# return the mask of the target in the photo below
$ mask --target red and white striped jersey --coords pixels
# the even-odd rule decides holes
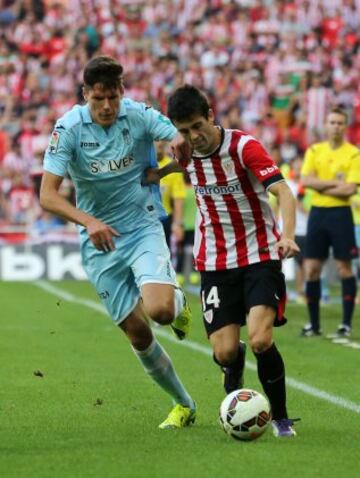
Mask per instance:
[[[197,206],[197,215],[195,228],[194,259],[197,270],[208,271],[230,269],[264,261],[281,259],[274,247],[280,236],[268,199],[267,188],[274,183],[284,180],[278,168],[264,148],[255,138],[239,130],[221,129],[221,142],[217,150],[209,156],[203,157],[194,154],[191,161],[185,166],[189,174],[195,190]]]

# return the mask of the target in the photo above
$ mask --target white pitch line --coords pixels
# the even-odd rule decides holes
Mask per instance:
[[[344,409],[360,414],[360,405],[356,403],[339,396],[333,395],[327,392],[299,381],[290,377],[288,377],[286,381],[289,386],[313,397],[326,401]],[[104,306],[92,300],[80,298],[62,289],[44,281],[38,281],[33,283],[36,286],[51,294],[68,302],[75,303],[95,310],[103,314],[108,315]],[[188,340],[181,342],[164,330],[159,327],[155,327],[154,332],[158,335],[176,344],[210,356],[212,356],[212,350],[208,347],[198,343]],[[254,371],[256,370],[256,366],[253,362],[246,361],[246,367]]]

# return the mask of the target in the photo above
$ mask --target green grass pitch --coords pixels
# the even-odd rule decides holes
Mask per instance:
[[[52,283],[1,283],[0,336],[0,474],[2,478],[119,477],[124,478],[237,477],[258,478],[299,477],[357,477],[359,472],[360,408],[360,349],[333,343],[325,338],[299,338],[299,330],[306,320],[305,306],[289,304],[287,309],[288,325],[275,331],[276,342],[284,357],[289,380],[288,405],[290,417],[302,417],[296,428],[298,435],[295,439],[276,439],[270,431],[254,442],[242,443],[227,437],[218,424],[218,410],[223,394],[220,374],[213,362],[202,324],[198,297],[189,296],[194,315],[194,327],[189,341],[180,343],[173,340],[168,328],[159,328],[159,339],[171,356],[178,372],[197,402],[199,415],[194,426],[178,431],[161,431],[157,427],[171,408],[171,400],[150,381],[135,358],[125,338],[102,312],[96,295],[89,284],[80,282]],[[340,317],[340,304],[322,308],[322,326],[325,333],[334,332]],[[248,350],[245,382],[247,387],[261,390],[254,366],[254,358]],[[355,317],[354,347],[360,342],[359,317]]]

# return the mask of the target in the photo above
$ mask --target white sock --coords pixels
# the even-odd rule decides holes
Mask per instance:
[[[195,410],[195,404],[183,385],[176,373],[171,360],[167,353],[157,341],[155,338],[147,349],[143,351],[139,351],[133,348],[134,352],[142,364],[146,373],[166,392],[173,398],[174,402]]]
[[[175,288],[174,291],[174,317],[176,318],[180,314],[184,307],[184,294],[181,288]]]

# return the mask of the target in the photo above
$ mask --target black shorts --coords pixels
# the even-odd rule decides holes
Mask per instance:
[[[358,253],[355,238],[355,231],[351,208],[347,207],[333,207],[329,208],[319,207],[312,207],[309,216],[306,240],[305,249],[305,257],[311,259],[326,260],[329,256],[329,250],[332,246],[334,258],[339,260],[348,261],[357,257]]]
[[[234,324],[245,325],[248,312],[253,306],[262,305],[273,307],[277,312],[274,325],[279,326],[287,323],[284,314],[286,295],[286,289],[284,276],[281,270],[281,261],[269,261],[250,265],[246,267],[221,271],[209,271],[201,272],[201,294],[204,323],[208,336],[227,325]]]

